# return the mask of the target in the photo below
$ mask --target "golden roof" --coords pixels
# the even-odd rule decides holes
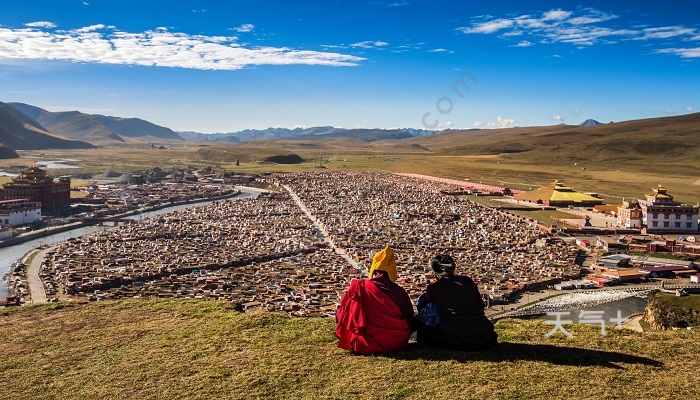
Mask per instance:
[[[522,200],[534,202],[540,200],[545,201],[563,203],[561,202],[576,203],[597,203],[602,204],[604,200],[578,192],[567,186],[557,180],[556,180],[548,186],[543,186],[540,188],[532,191],[520,193],[514,197],[518,200]]]
[[[667,194],[667,189],[665,188],[659,183],[657,187],[652,189],[654,193],[652,194],[648,194],[645,196],[650,197],[651,197],[667,199],[673,199],[673,196]]]

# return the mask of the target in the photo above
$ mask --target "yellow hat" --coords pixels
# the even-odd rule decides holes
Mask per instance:
[[[384,249],[375,254],[372,260],[372,264],[369,273],[370,280],[375,270],[379,270],[386,271],[389,275],[391,281],[396,281],[397,277],[396,263],[393,250],[387,245]]]

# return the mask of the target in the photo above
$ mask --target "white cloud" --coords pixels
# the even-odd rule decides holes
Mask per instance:
[[[495,129],[500,128],[508,128],[513,127],[517,124],[516,120],[499,116],[498,116],[496,122],[492,122],[474,121],[473,125],[474,127],[483,128]]]
[[[82,4],[86,6],[89,6],[91,4],[87,2],[83,2]]]
[[[439,52],[446,52],[449,50],[442,48],[438,48],[434,49],[428,50],[428,52],[438,53]]]
[[[544,21],[560,21],[566,19],[571,16],[572,12],[570,11],[564,11],[560,9],[556,9],[558,10],[551,10],[543,14],[542,19]]]
[[[665,39],[673,37],[688,35],[696,35],[696,30],[691,28],[687,28],[680,26],[667,26],[665,27],[649,28],[643,29],[644,36],[634,39],[637,40],[660,39]]]
[[[237,70],[247,66],[264,65],[299,65],[354,66],[366,59],[359,57],[340,53],[293,49],[284,47],[245,47],[237,42],[235,37],[197,35],[159,30],[133,33],[107,28],[100,24],[72,30],[51,32],[34,27],[20,29],[0,28],[0,59],[13,60],[21,59],[44,60],[62,60],[74,62],[150,66],[208,70]]]
[[[553,116],[552,119],[560,123],[565,121],[565,117],[560,116],[562,115],[556,114],[558,115]]]
[[[243,24],[237,27],[236,27],[230,29],[240,33],[244,33],[253,31],[255,27],[253,24]]]
[[[379,5],[389,7],[399,7],[406,6],[410,4],[408,1],[386,2],[380,1],[372,1],[368,3],[370,4]]]
[[[443,123],[439,123],[433,128],[430,129],[437,130],[443,130],[452,128],[456,125],[451,121],[446,121]]]
[[[102,24],[95,24],[97,25],[93,25],[81,28],[74,30],[74,32],[79,33],[86,33],[104,29],[106,26]]]
[[[580,116],[581,110],[576,108],[572,112],[572,116],[573,114],[574,118],[578,118]]]
[[[667,54],[671,54],[679,56],[683,58],[695,58],[700,57],[700,46],[695,48],[674,48],[660,49],[655,51],[654,53]]]
[[[690,106],[686,106],[685,108],[684,106],[684,110],[687,112],[692,112],[693,110],[694,109]]]
[[[27,27],[34,28],[43,28],[50,29],[55,28],[58,26],[57,25],[51,22],[45,21],[36,21],[38,22],[34,22],[23,24]]]
[[[499,38],[507,40],[513,37],[523,37],[513,47],[526,47],[533,43],[551,44],[556,43],[566,43],[578,47],[586,47],[598,44],[611,44],[621,40],[655,40],[677,38],[687,41],[700,40],[699,29],[682,26],[670,26],[654,27],[634,25],[630,27],[604,26],[603,23],[619,18],[618,16],[591,8],[579,8],[575,11],[554,9],[542,13],[539,17],[528,14],[505,18],[490,16],[477,17],[469,26],[460,27],[455,29],[465,34],[497,34]],[[682,57],[698,57],[694,49],[667,49],[666,53],[676,54]]]
[[[668,115],[672,115],[677,114],[677,110],[667,109],[663,111],[664,113]]]
[[[387,46],[389,43],[381,41],[365,41],[356,43],[350,45],[351,47],[369,49],[377,48],[381,48]]]
[[[471,28],[461,27],[456,29],[466,34],[474,33],[487,34],[493,33],[503,29],[508,28],[514,25],[514,21],[507,19],[499,19],[491,21],[474,24]]]

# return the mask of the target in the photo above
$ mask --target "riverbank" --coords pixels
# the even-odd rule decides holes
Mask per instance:
[[[68,224],[25,233],[0,241],[0,248],[11,246],[31,240],[59,233],[65,232],[86,226],[98,224],[100,221],[95,220],[76,222]],[[174,207],[211,201],[215,201],[235,197],[241,194],[242,190],[236,190],[232,192],[218,196],[206,198],[200,198],[156,205],[147,208],[143,208],[109,216],[108,218],[125,218],[149,212],[157,211],[169,207]]]

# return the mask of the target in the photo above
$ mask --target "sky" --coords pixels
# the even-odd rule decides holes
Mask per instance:
[[[52,111],[81,111],[86,113],[139,118],[176,130],[209,133],[273,127],[331,126],[350,128],[492,128],[580,123],[589,118],[604,122],[687,114],[700,110],[700,4],[687,1],[589,1],[581,3],[558,1],[350,1],[190,0],[166,1],[98,0],[76,1],[0,0],[0,102],[23,102]]]

